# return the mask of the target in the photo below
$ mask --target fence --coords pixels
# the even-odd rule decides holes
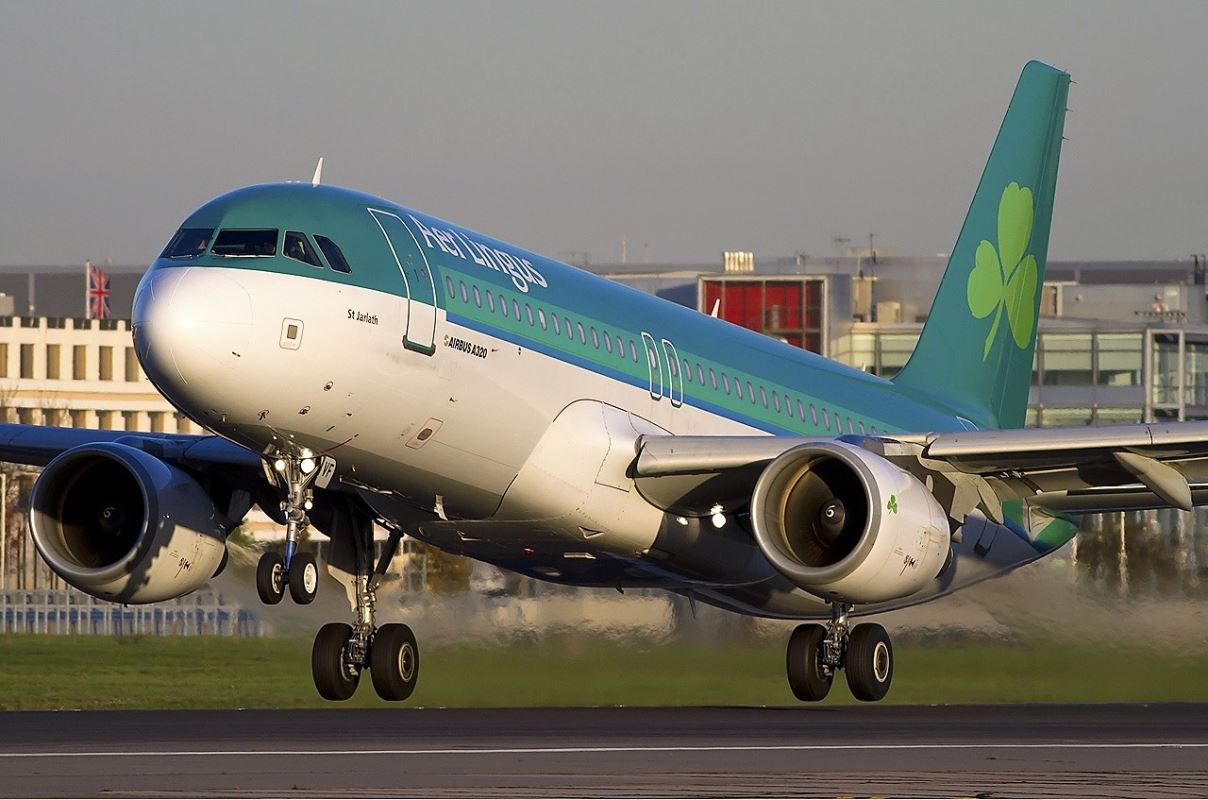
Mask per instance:
[[[0,592],[0,633],[111,635],[195,636],[200,635],[258,637],[262,635],[261,622],[255,614],[243,608],[225,603],[221,596],[211,592],[200,592],[169,602],[147,605],[125,606],[103,601],[73,590],[13,590]]]

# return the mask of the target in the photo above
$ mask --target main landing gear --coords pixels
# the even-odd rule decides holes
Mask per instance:
[[[257,566],[256,585],[261,601],[270,605],[279,603],[283,598],[287,588],[294,601],[303,605],[311,603],[316,597],[319,577],[318,566],[312,553],[297,551],[299,537],[309,524],[307,513],[313,502],[312,484],[318,473],[315,458],[291,456],[277,459],[273,466],[282,476],[286,485],[286,499],[281,502],[281,510],[285,514],[287,523],[284,553],[267,552],[262,555]]]
[[[834,603],[832,609],[832,620],[828,625],[804,624],[797,627],[790,637],[787,652],[787,673],[790,687],[797,698],[804,701],[818,701],[826,698],[836,671],[841,669],[845,672],[849,688],[856,699],[863,701],[877,701],[882,699],[890,687],[893,671],[893,657],[891,641],[883,626],[873,623],[863,623],[849,628],[848,618],[851,607],[843,603]]]
[[[369,669],[375,691],[384,700],[393,701],[406,700],[412,693],[417,683],[420,663],[418,646],[412,630],[406,624],[392,623],[377,626],[375,620],[376,590],[401,541],[402,533],[392,532],[377,565],[373,564],[372,520],[350,506],[339,511],[332,534],[332,572],[347,572],[356,616],[355,623],[328,623],[319,630],[312,649],[312,675],[319,694],[327,700],[341,701],[352,698],[364,670]]]

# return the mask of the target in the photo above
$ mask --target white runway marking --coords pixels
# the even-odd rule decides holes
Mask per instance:
[[[935,743],[889,744],[782,745],[616,746],[475,748],[351,749],[203,750],[73,751],[0,752],[0,758],[161,757],[306,756],[395,755],[433,756],[438,755],[534,755],[680,752],[778,752],[964,750],[1089,750],[1208,749],[1208,742],[1051,742],[1047,743]]]

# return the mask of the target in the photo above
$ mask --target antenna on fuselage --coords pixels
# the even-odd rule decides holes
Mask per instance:
[[[320,185],[324,158],[320,157],[316,166],[312,179],[312,186],[316,186]]]
[[[713,318],[718,318],[719,311],[720,307],[720,298],[715,299],[712,309],[709,315]]]

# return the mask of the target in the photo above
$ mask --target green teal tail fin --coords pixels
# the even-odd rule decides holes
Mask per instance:
[[[1037,318],[1046,259],[1070,75],[1034,60],[1025,65],[951,256],[928,318],[911,358],[894,380],[897,386],[935,399],[983,427],[1021,428],[1025,420],[1036,338]]]

